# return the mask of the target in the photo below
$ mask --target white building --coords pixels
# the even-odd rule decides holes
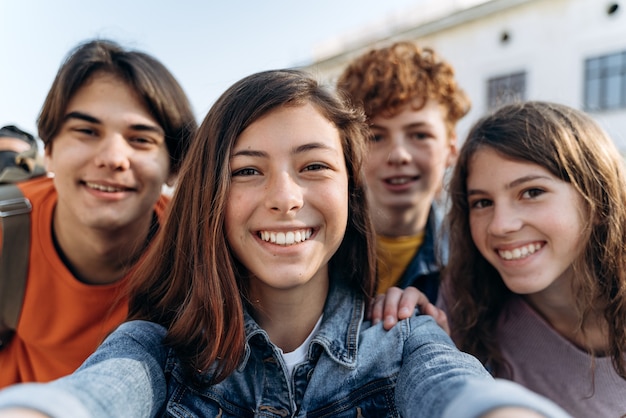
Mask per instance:
[[[473,104],[471,112],[458,125],[459,138],[463,138],[472,123],[491,108],[513,97],[528,100],[544,100],[560,102],[589,112],[611,135],[622,152],[626,154],[626,1],[590,0],[438,0],[429,5],[363,29],[359,33],[332,40],[321,46],[313,63],[305,67],[332,83],[350,60],[373,46],[385,45],[398,40],[412,40],[423,46],[430,46],[454,66],[459,83],[469,95]]]

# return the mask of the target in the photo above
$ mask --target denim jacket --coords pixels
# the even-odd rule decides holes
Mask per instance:
[[[526,405],[553,417],[568,417],[552,403],[511,382],[494,380],[476,359],[457,350],[447,335],[427,316],[415,316],[401,322],[388,332],[363,320],[365,303],[361,295],[356,295],[337,280],[332,280],[324,311],[322,323],[308,350],[308,360],[295,368],[293,375],[289,377],[281,354],[249,314],[245,318],[247,346],[239,368],[221,383],[198,387],[185,380],[182,366],[173,352],[161,343],[166,331],[162,326],[144,321],[133,321],[122,324],[74,374],[48,384],[22,384],[0,392],[0,407],[29,406],[55,417],[289,417],[475,417],[498,405]]]
[[[441,226],[443,214],[443,208],[434,202],[430,210],[425,230],[424,240],[415,255],[398,281],[398,287],[403,288],[410,286],[414,286],[424,293],[433,304],[437,299],[440,280],[440,268],[447,263],[448,253],[448,244],[447,235],[441,233]]]

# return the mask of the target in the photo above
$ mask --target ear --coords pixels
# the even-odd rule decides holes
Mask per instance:
[[[44,146],[44,148],[43,163],[45,168],[48,173],[53,173],[54,171],[54,166],[52,162],[52,144],[50,143]]]
[[[457,135],[455,131],[450,133],[448,140],[449,142],[449,152],[446,163],[446,168],[452,167],[456,162],[458,155],[457,139]]]
[[[178,178],[178,174],[176,173],[170,173],[165,183],[169,188],[174,187],[175,184]]]

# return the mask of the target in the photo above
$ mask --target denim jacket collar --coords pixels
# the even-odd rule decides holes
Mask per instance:
[[[329,292],[323,312],[323,318],[318,333],[313,339],[308,351],[308,357],[313,357],[318,346],[325,350],[328,356],[338,364],[351,369],[356,369],[359,338],[359,334],[365,310],[365,301],[363,295],[354,292],[338,278],[331,274]],[[261,338],[267,345],[272,345],[268,335],[255,321],[246,308],[244,315],[246,338],[245,354],[238,370],[244,370],[250,355],[250,343],[252,338]],[[352,303],[345,303],[348,298]],[[349,317],[349,321],[344,320]]]

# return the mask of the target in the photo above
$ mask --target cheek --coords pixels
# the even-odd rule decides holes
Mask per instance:
[[[47,170],[52,173],[66,171],[74,172],[74,166],[77,166],[79,162],[85,159],[83,152],[67,145],[61,144],[61,147],[56,144],[53,149],[52,144],[46,149],[44,156],[44,160]]]
[[[165,155],[161,154],[142,157],[135,159],[135,166],[145,174],[147,178],[151,178],[154,183],[161,185],[167,182],[170,177],[170,162],[169,155]]]
[[[230,246],[237,258],[240,258],[239,249],[239,245],[240,239],[238,238],[239,230],[235,227],[242,224],[239,220],[237,209],[237,205],[229,199],[227,205],[225,209],[224,218],[225,237],[228,244]]]
[[[225,209],[224,216],[225,228],[227,232],[227,235],[230,235],[232,230],[231,226],[238,224],[238,208],[240,208],[239,203],[239,198],[232,193],[228,196]]]
[[[255,195],[248,190],[246,192],[237,190],[231,187],[226,199],[226,203],[224,215],[225,223],[225,227],[227,231],[231,230],[235,232],[236,231],[244,228],[255,209]]]
[[[485,233],[486,235],[484,222],[480,219],[476,217],[469,215],[469,222],[470,234],[472,239],[474,243],[481,253],[483,252],[482,247],[482,242],[483,244]]]
[[[421,161],[421,162],[430,166],[432,172],[443,172],[449,165],[450,158],[450,154],[449,149],[445,146],[441,144],[438,144],[434,147],[422,150],[422,152],[418,152],[414,153],[416,160]]]
[[[349,205],[348,187],[346,183],[336,190],[339,190],[331,196],[329,196],[335,203],[335,218],[341,226],[342,230],[341,234],[345,233],[345,229],[348,221]]]
[[[370,143],[366,150],[367,154],[363,165],[365,172],[375,172],[377,168],[381,167],[388,162],[389,156],[390,151],[385,147],[379,144]]]
[[[340,179],[336,179],[331,182],[327,182],[316,187],[309,188],[306,193],[305,202],[308,202],[323,218],[325,223],[339,226],[347,224],[349,200],[348,195],[348,185],[347,180]]]

